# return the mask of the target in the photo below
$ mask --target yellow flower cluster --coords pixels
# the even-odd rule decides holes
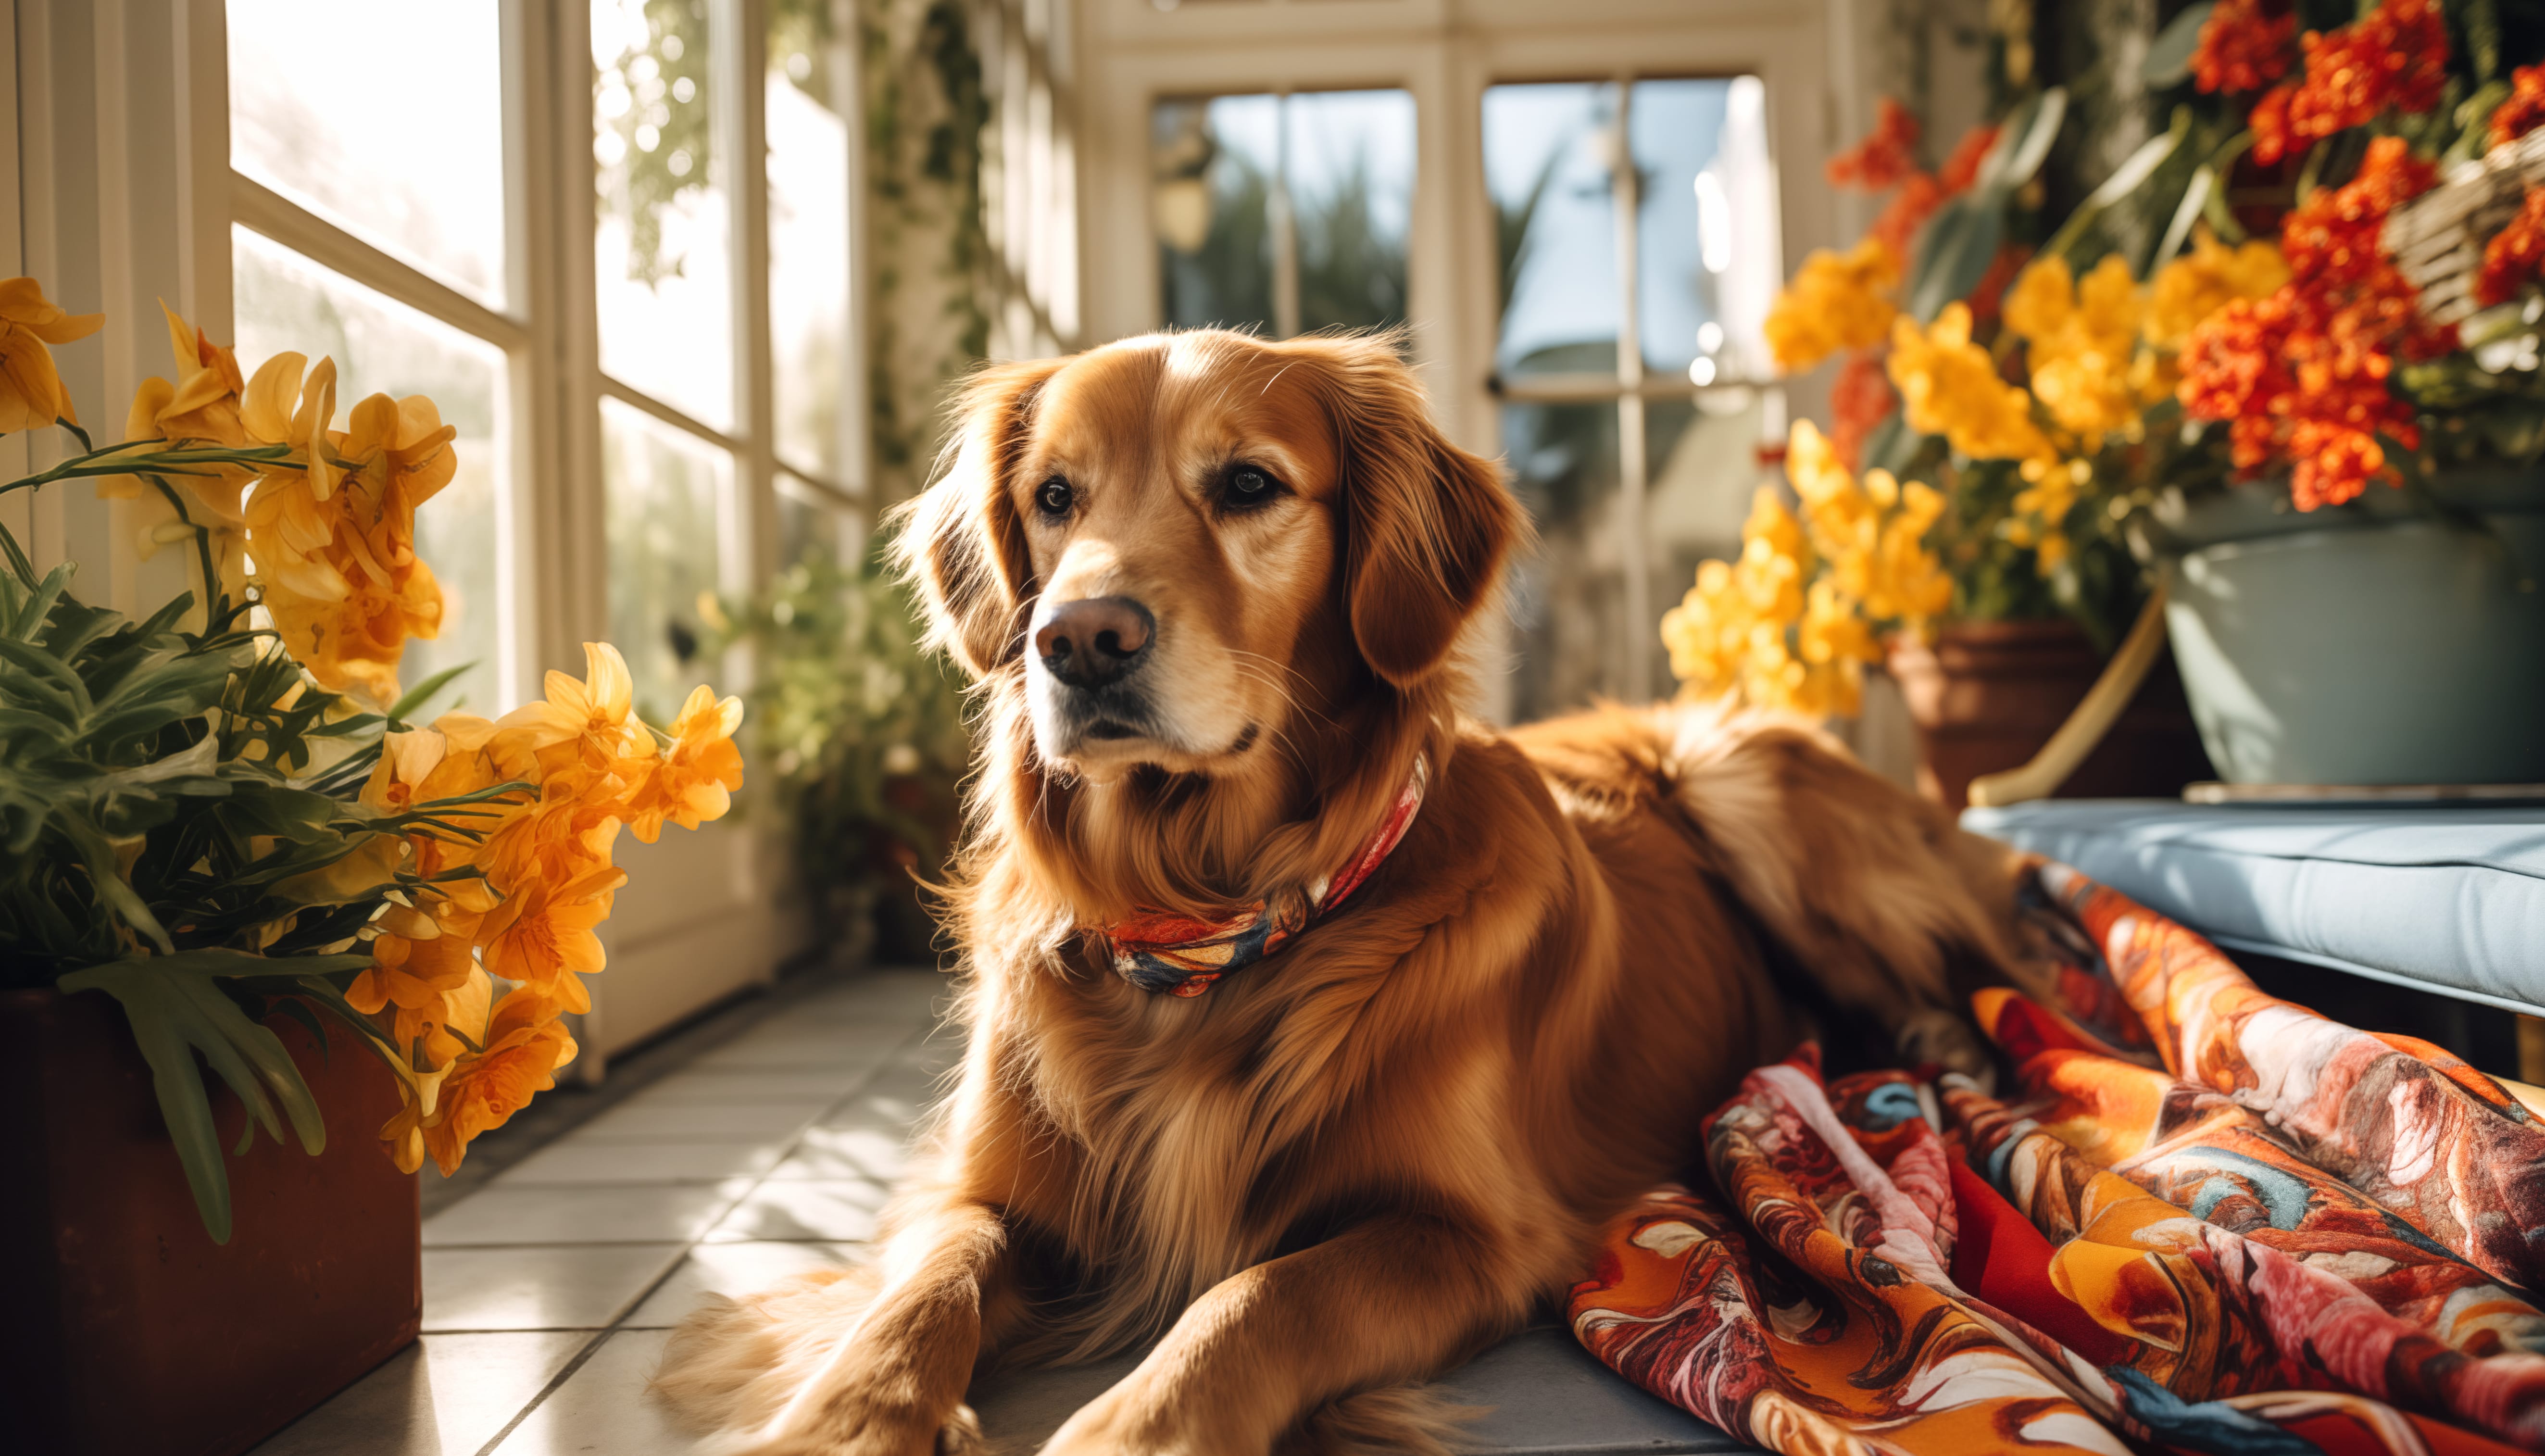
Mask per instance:
[[[2109,254],[2079,283],[2065,259],[2051,256],[2024,269],[2007,294],[2003,313],[2009,330],[2026,342],[2031,390],[2060,428],[2075,435],[2087,452],[2098,448],[2105,435],[2133,431],[2146,405],[2170,391],[2137,365],[2143,310],[2141,294],[2125,261]]]
[[[354,405],[344,431],[334,429],[337,372],[330,359],[311,368],[299,353],[279,354],[246,379],[233,356],[171,311],[167,314],[178,379],[149,378],[139,387],[127,419],[125,438],[237,448],[287,446],[284,458],[260,465],[222,464],[183,477],[226,566],[241,542],[254,563],[260,601],[284,644],[323,688],[359,692],[382,707],[395,700],[405,640],[437,635],[444,606],[440,586],[414,548],[415,511],[452,480],[457,462],[450,444],[455,434],[428,398],[372,395]],[[147,498],[142,482],[126,476],[101,485],[101,495]],[[154,544],[161,522],[145,528],[144,551]]]
[[[1899,280],[1899,261],[1878,240],[1868,237],[1844,256],[1822,248],[1809,255],[1800,271],[1774,300],[1763,328],[1778,367],[1789,372],[1807,369],[1840,351],[1869,348],[1882,342],[1898,311],[1888,295]]]
[[[2192,252],[2160,268],[2151,287],[2144,332],[2149,344],[2169,354],[2178,353],[2199,324],[2232,301],[2268,297],[2290,279],[2290,270],[2276,243],[2255,238],[2232,250],[2217,240],[2205,225],[2196,230]]]
[[[1916,629],[1951,605],[1952,580],[1922,540],[1944,509],[1941,495],[1922,483],[1899,484],[1887,471],[1871,470],[1859,481],[1844,467],[1827,439],[1807,421],[1796,423],[1788,440],[1787,472],[1803,510],[1799,521],[1769,486],[1757,491],[1738,562],[1706,561],[1686,598],[1663,616],[1662,635],[1684,692],[1702,698],[1734,693],[1749,702],[1819,715],[1852,715],[1860,704],[1862,666],[1881,657],[1878,630],[1898,624]]]
[[[2033,420],[2030,393],[2001,377],[1988,351],[1971,341],[1972,318],[1968,306],[1958,301],[1944,306],[1931,326],[1924,329],[1907,316],[1894,323],[1888,370],[1901,395],[1908,425],[1924,434],[1943,435],[1954,450],[1974,459],[2010,459],[2046,464],[2058,457],[2054,445]]]
[[[363,802],[385,815],[517,783],[530,786],[449,815],[462,835],[424,830],[405,837],[405,868],[433,884],[410,892],[377,923],[373,963],[346,993],[355,1009],[377,1015],[405,1056],[407,1100],[381,1134],[402,1170],[413,1172],[428,1151],[446,1173],[457,1167],[469,1140],[518,1111],[577,1051],[558,1016],[591,1008],[582,977],[605,967],[597,930],[625,875],[612,863],[614,840],[623,826],[651,844],[667,822],[690,828],[722,815],[742,778],[742,759],[730,739],[743,714],[740,700],[697,688],[666,734],[631,715],[631,681],[621,656],[608,644],[587,644],[587,677],[549,673],[544,697],[495,721],[462,713],[446,714],[427,729],[389,734]],[[514,984],[509,994],[494,1000],[490,974]]]

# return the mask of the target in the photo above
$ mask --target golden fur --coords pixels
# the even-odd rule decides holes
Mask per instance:
[[[1176,333],[980,374],[947,471],[904,513],[898,541],[942,643],[979,680],[983,759],[947,906],[970,1043],[922,1167],[889,1211],[878,1264],[705,1310],[675,1336],[657,1387],[732,1451],[918,1456],[978,1438],[960,1402],[976,1371],[1000,1362],[1063,1362],[1158,1340],[1136,1370],[1065,1424],[1050,1451],[1255,1453],[1437,1445],[1437,1424],[1400,1392],[1506,1335],[1582,1273],[1601,1226],[1644,1188],[1693,1168],[1699,1122],[1746,1071],[1810,1032],[1863,1022],[1922,1056],[1968,1057],[1950,1014],[1957,979],[2011,971],[2011,882],[1994,853],[1802,725],[1689,708],[1607,709],[1502,734],[1459,714],[1470,685],[1457,642],[1486,611],[1527,526],[1494,468],[1443,440],[1387,341]],[[1189,999],[1143,993],[1113,974],[1090,930],[1146,907],[1210,915],[1329,873],[1369,834],[1421,756],[1431,792],[1404,843],[1351,902],[1264,962]],[[1049,603],[1134,597],[1155,612],[1155,654],[1139,672],[1156,709],[1140,737],[1090,737],[1026,637]],[[1271,504],[1240,509],[1223,485],[1242,462],[1280,481]]]

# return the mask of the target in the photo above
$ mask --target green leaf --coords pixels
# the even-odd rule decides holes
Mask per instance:
[[[55,984],[65,994],[102,990],[122,1003],[139,1048],[152,1070],[155,1093],[207,1233],[217,1245],[229,1242],[232,1208],[225,1169],[205,1084],[192,1055],[198,1051],[270,1133],[280,1137],[267,1092],[282,1103],[303,1148],[313,1155],[324,1150],[324,1121],[290,1058],[274,1032],[250,1020],[206,976],[237,973],[222,968],[246,962],[274,968],[269,959],[234,950],[201,950],[118,961],[61,976]],[[312,956],[309,961],[345,959]]]
[[[448,685],[477,664],[470,662],[453,666],[432,675],[402,695],[389,710],[386,716],[391,724],[405,723]]]
[[[2214,0],[2201,0],[2179,13],[2155,39],[2141,64],[2142,81],[2151,89],[2164,89],[2178,85],[2190,78],[2193,59],[2198,49],[2200,31],[2214,8]]]
[[[1966,297],[1986,274],[2003,237],[2005,193],[1973,194],[1948,204],[1929,225],[1918,270],[1907,296],[1908,311],[1921,323],[1930,323],[1946,304]]]
[[[41,630],[55,602],[62,594],[74,570],[70,563],[64,562],[47,575],[26,604],[16,614],[10,633],[18,641],[33,641]]]
[[[1974,183],[1974,193],[2001,189],[2010,193],[2028,184],[2044,164],[2064,118],[2067,99],[2063,88],[2052,87],[2025,103],[2005,122],[1998,139],[1983,160]]]
[[[2188,240],[2191,230],[2207,203],[2209,194],[2215,185],[2217,173],[2205,162],[2195,170],[2169,225],[2150,261],[2147,273],[2151,276],[2177,255]]]

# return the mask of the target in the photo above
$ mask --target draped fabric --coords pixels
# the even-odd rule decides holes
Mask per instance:
[[[2037,864],[2024,885],[2024,915],[2044,971],[2034,995],[1992,989],[1973,1009],[2015,1076],[2003,1096],[1958,1076],[1883,1070],[1825,1082],[1814,1048],[1754,1072],[1705,1125],[1710,1189],[1658,1188],[1608,1230],[1595,1270],[1572,1293],[1569,1316],[1584,1345],[1634,1382],[1739,1436],[1792,1456],[1878,1452],[1967,1456],[2021,1450],[2440,1456],[2545,1448],[2545,1321],[2531,1292],[2545,1288],[2545,1124],[2493,1081],[2430,1043],[2351,1029],[2263,993],[2201,937],[2062,866]]]

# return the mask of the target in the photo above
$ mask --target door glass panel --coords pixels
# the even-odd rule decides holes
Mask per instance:
[[[506,359],[502,352],[242,228],[233,228],[233,282],[239,362],[247,373],[285,350],[335,360],[338,369],[336,430],[346,429],[352,404],[373,393],[428,396],[454,430],[455,474],[417,514],[417,551],[443,587],[444,613],[438,638],[408,642],[399,675],[409,688],[448,666],[472,665],[434,703],[438,710],[460,706],[490,714],[504,709],[500,654],[506,635],[499,593],[510,489],[511,450]]]
[[[1595,692],[1609,691],[1624,679],[1629,640],[1623,624],[1623,527],[1617,470],[1617,408],[1606,402],[1589,405],[1512,405],[1502,411],[1503,442],[1516,492],[1537,526],[1541,548],[1515,571],[1512,598],[1517,652],[1511,701],[1514,722],[1524,722],[1588,703]]]
[[[629,663],[638,709],[650,722],[667,723],[693,685],[715,681],[714,664],[702,655],[700,598],[722,590],[720,541],[724,503],[731,489],[733,464],[730,453],[616,400],[602,401],[603,461],[607,507],[610,633]]]
[[[1763,86],[1755,76],[1724,79],[1638,81],[1633,86],[1628,130],[1642,188],[1639,200],[1638,322],[1648,368],[1658,372],[1684,373],[1701,355],[1713,364],[1700,380],[1756,376],[1763,358],[1756,352],[1765,308],[1775,291],[1778,244],[1775,195],[1765,147]]]
[[[499,307],[504,305],[505,212],[501,28],[496,0],[442,0],[425,11],[393,0],[228,0],[230,160],[235,169],[373,244]],[[430,79],[426,97],[400,103],[380,94],[400,80]]]
[[[769,219],[769,288],[776,449],[782,458],[836,483],[845,483],[842,403],[863,397],[847,376],[849,283],[849,128],[833,90],[843,49],[830,31],[828,6],[772,5],[769,9],[769,75],[765,84]]]
[[[1495,365],[1505,375],[1583,371],[1613,372],[1620,316],[1614,203],[1603,142],[1614,121],[1615,87],[1604,83],[1497,84],[1484,93],[1482,133],[1488,190],[1495,207],[1501,289],[1501,320]]]
[[[1220,326],[1269,334],[1273,316],[1273,250],[1268,205],[1278,162],[1280,113],[1278,97],[1260,95],[1161,101],[1153,111],[1153,219],[1159,241],[1163,321],[1170,327]]]
[[[1295,94],[1284,103],[1286,176],[1296,230],[1300,330],[1392,326],[1406,318],[1407,254],[1415,177],[1416,118],[1412,95],[1403,90]]]
[[[592,0],[592,51],[596,67],[594,147],[599,189],[596,265],[601,361],[605,372],[717,430],[731,430],[734,398],[729,194],[711,139],[706,0]]]

